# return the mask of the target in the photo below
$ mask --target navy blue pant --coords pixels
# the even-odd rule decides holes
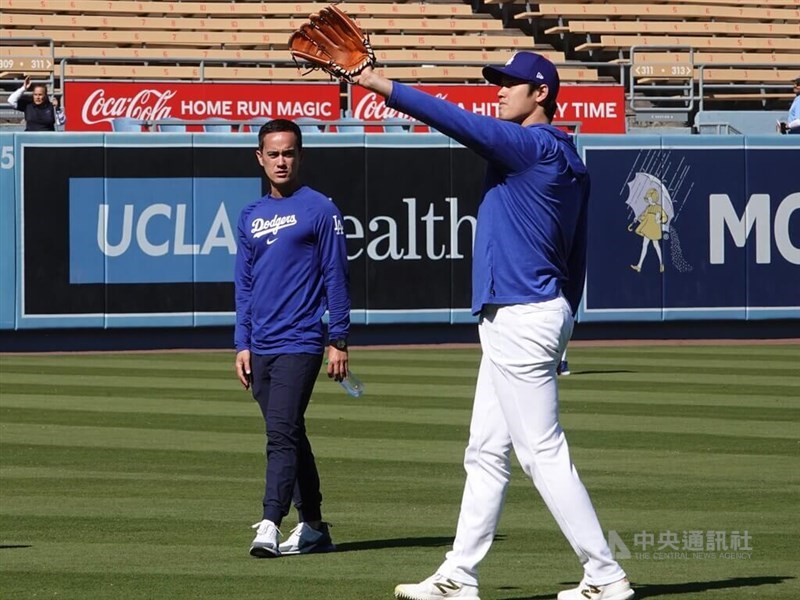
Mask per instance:
[[[283,517],[287,515],[292,501],[298,510],[300,522],[321,520],[321,504],[320,481],[311,447],[306,432],[304,417],[322,361],[322,354],[282,354],[278,355],[251,355],[252,393],[260,408],[265,420],[267,441],[266,448],[267,459],[263,505],[263,517],[279,526]]]

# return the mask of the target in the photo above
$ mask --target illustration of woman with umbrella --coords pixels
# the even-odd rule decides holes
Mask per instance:
[[[660,194],[656,188],[650,187],[643,196],[648,204],[636,217],[633,223],[628,226],[629,231],[633,230],[634,223],[639,223],[635,230],[636,234],[642,237],[642,248],[638,263],[630,267],[635,271],[640,273],[650,242],[655,249],[659,262],[660,272],[664,273],[664,266],[660,244],[662,237],[662,227],[669,221],[669,216],[662,206],[660,200]]]

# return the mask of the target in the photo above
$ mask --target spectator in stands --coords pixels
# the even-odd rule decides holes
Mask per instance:
[[[794,80],[794,92],[796,96],[789,110],[787,121],[785,124],[785,133],[794,134],[800,134],[800,76]]]
[[[31,79],[28,75],[21,87],[9,96],[8,103],[15,109],[24,113],[26,125],[25,131],[56,131],[56,124],[60,127],[65,124],[66,118],[56,97],[48,98],[47,85],[38,83],[33,86],[31,96],[24,94],[31,86]]]

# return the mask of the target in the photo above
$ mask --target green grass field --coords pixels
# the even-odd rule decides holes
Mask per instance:
[[[325,514],[340,552],[260,561],[249,557],[250,525],[260,519],[263,478],[263,423],[256,405],[232,377],[232,353],[163,353],[0,356],[0,598],[175,599],[202,598],[292,600],[391,599],[394,584],[426,578],[437,567],[452,540],[463,483],[462,465],[479,349],[354,349],[350,366],[365,382],[368,392],[358,400],[347,396],[336,384],[321,376],[306,418],[322,476]],[[800,561],[795,543],[800,539],[800,346],[741,346],[571,347],[572,376],[562,379],[562,417],[575,462],[593,498],[604,529],[614,531],[632,555],[621,561],[642,598],[693,600],[800,599]],[[496,542],[481,568],[482,600],[548,600],[581,578],[580,565],[532,486],[516,466]],[[285,533],[295,524],[293,511],[282,526]]]

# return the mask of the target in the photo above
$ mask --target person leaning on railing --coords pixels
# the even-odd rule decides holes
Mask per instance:
[[[793,90],[795,94],[795,98],[789,110],[786,122],[779,122],[780,130],[781,133],[796,134],[800,134],[800,76],[794,80],[794,86]]]
[[[38,83],[32,86],[32,95],[24,94],[31,86],[31,77],[26,77],[23,85],[9,96],[8,103],[16,110],[23,112],[26,124],[25,131],[56,131],[56,123],[60,127],[65,124],[66,118],[56,97],[48,98],[47,88],[45,84]]]

